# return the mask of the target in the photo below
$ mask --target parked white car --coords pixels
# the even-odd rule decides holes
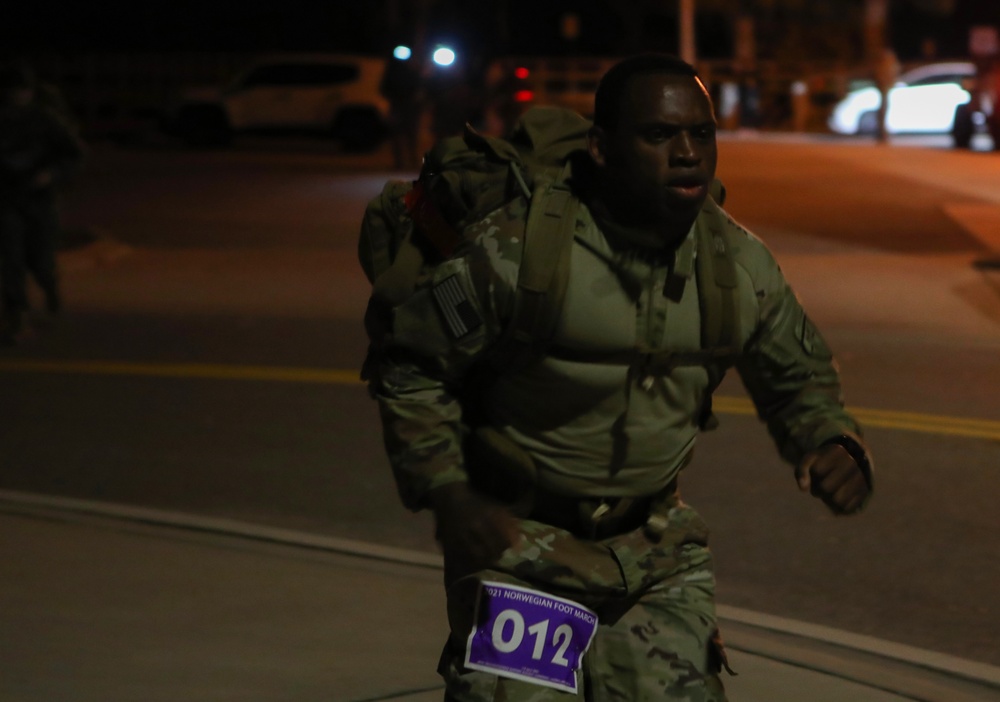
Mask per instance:
[[[970,102],[970,93],[962,85],[974,78],[976,70],[972,62],[949,62],[925,65],[902,74],[895,86],[889,90],[886,118],[886,129],[889,134],[910,133],[951,133],[957,106]],[[828,121],[829,129],[840,134],[874,134],[877,129],[878,112],[881,106],[881,93],[875,86],[850,91],[835,107]]]
[[[271,130],[297,130],[326,133],[343,140],[346,146],[357,149],[372,147],[384,135],[389,103],[379,94],[379,85],[386,66],[384,60],[365,56],[322,54],[286,54],[262,57],[239,74],[225,88],[190,90],[169,110],[165,128],[193,145],[219,145],[227,143],[235,132]]]

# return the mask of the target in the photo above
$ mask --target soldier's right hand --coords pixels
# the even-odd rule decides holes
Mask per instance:
[[[429,494],[429,500],[436,519],[436,536],[441,545],[446,561],[450,561],[466,572],[474,572],[488,567],[497,561],[504,550],[516,543],[519,538],[518,521],[509,511],[472,490],[465,482],[450,484],[434,490]]]

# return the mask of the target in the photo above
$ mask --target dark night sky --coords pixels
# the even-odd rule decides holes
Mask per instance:
[[[352,50],[363,50],[371,41],[373,18],[364,1],[327,0],[320,2],[301,0],[282,0],[267,3],[250,0],[104,0],[94,3],[29,0],[13,11],[13,20],[2,27],[4,45],[20,49],[53,50],[131,50],[211,49],[230,50],[269,48],[318,48],[341,47]]]
[[[892,41],[900,57],[907,59],[915,59],[920,57],[921,44],[924,37],[935,37],[938,41],[940,55],[946,57],[963,57],[967,51],[968,43],[968,28],[973,25],[992,25],[1000,28],[1000,0],[957,0],[955,12],[952,17],[944,19],[936,16],[921,15],[915,12],[904,3],[897,3],[890,32]]]
[[[117,50],[210,49],[228,50],[289,49],[381,52],[393,39],[380,30],[381,20],[373,10],[382,4],[363,0],[281,0],[266,2],[255,0],[105,0],[95,3],[25,0],[0,23],[0,39],[5,47],[16,50]],[[615,17],[601,9],[613,0],[508,0],[511,18],[531,18],[513,33],[513,41],[541,52],[559,48],[553,40],[553,31],[561,14],[570,6],[582,16],[585,35],[592,50],[608,50],[607,26]],[[442,4],[432,21],[437,36],[479,46],[495,44],[498,33],[491,2],[455,0]]]
[[[233,51],[288,50],[322,50],[378,53],[387,50],[395,39],[379,31],[380,20],[372,10],[382,4],[363,0],[280,0],[104,0],[94,3],[47,0],[22,0],[19,6],[6,8],[0,30],[0,46],[13,52],[84,51],[128,51],[189,49]],[[617,17],[606,9],[610,0],[508,0],[512,19],[525,18],[511,33],[511,49],[515,53],[561,54],[575,49],[559,39],[555,31],[559,16],[570,6],[582,17],[581,53],[616,53],[622,49],[615,44]],[[901,58],[916,58],[923,36],[936,35],[944,55],[959,55],[965,50],[966,26],[970,23],[1000,24],[1000,2],[959,1],[956,15],[949,21],[897,11],[892,34]],[[496,24],[487,2],[456,0],[453,6],[443,9],[434,23],[439,37],[488,51],[496,46]],[[730,39],[726,18],[701,17],[699,44],[704,56],[728,56]],[[660,28],[662,36],[676,36],[676,25],[670,19]]]

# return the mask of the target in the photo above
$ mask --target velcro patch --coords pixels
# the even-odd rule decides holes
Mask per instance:
[[[484,321],[470,301],[456,275],[452,275],[436,285],[432,289],[432,293],[437,305],[443,316],[453,337],[459,339],[481,326]]]
[[[802,348],[809,356],[823,360],[828,360],[832,359],[832,353],[818,330],[809,318],[803,313],[802,319],[799,325],[797,332],[798,339]]]

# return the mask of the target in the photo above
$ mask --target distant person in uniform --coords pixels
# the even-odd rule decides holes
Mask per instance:
[[[29,272],[43,292],[46,310],[52,315],[60,311],[62,305],[57,274],[55,252],[60,232],[59,218],[56,206],[56,189],[70,177],[82,159],[82,146],[74,127],[63,114],[40,100],[35,76],[30,67],[18,61],[8,61],[0,65],[0,207],[0,341],[7,344],[16,343],[24,328],[24,317],[29,305],[27,280]]]
[[[423,109],[424,94],[421,71],[416,58],[406,54],[406,58],[390,57],[380,85],[380,92],[389,102],[389,127],[395,167],[400,170],[418,170],[421,162],[419,138]]]
[[[525,106],[517,100],[519,91],[530,92],[530,84],[517,76],[518,66],[512,59],[503,59],[490,65],[486,79],[487,104],[486,109],[487,118],[486,132],[503,137],[510,134]]]
[[[436,68],[427,79],[427,90],[432,112],[431,117],[431,131],[435,141],[462,133],[467,122],[472,119],[474,96],[472,77],[458,65]]]

